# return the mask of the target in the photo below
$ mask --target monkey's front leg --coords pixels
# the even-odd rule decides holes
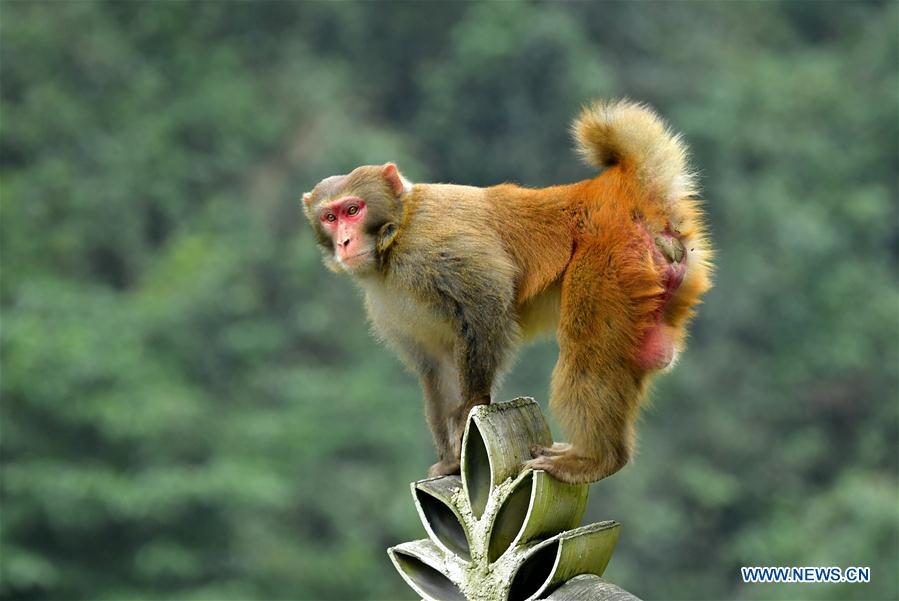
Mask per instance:
[[[447,408],[447,434],[452,451],[450,465],[457,467],[461,459],[461,443],[467,418],[473,407],[490,403],[492,388],[496,374],[513,347],[518,331],[513,312],[514,282],[501,268],[489,269],[490,261],[476,255],[480,247],[474,244],[472,248],[466,247],[456,254],[444,252],[443,259],[416,288],[430,291],[438,309],[453,333],[452,345],[447,350],[455,370],[445,369],[440,371],[440,387],[445,390],[451,387],[444,379],[453,375],[457,392],[455,404]]]
[[[451,441],[454,447],[454,457],[461,461],[461,445],[465,427],[469,413],[475,406],[491,404],[491,391],[497,371],[510,349],[514,335],[515,323],[498,310],[486,310],[482,307],[459,310],[463,318],[459,324],[460,335],[456,343],[455,358],[458,369],[461,389],[461,403],[451,412],[449,422]],[[474,319],[474,313],[494,317],[494,319]]]
[[[428,473],[430,477],[460,473],[461,441],[468,414],[473,407],[490,402],[490,385],[482,382],[492,382],[493,375],[488,365],[480,361],[481,368],[474,367],[470,369],[459,362],[457,352],[457,360],[452,362],[448,360],[427,362],[421,366],[421,378],[425,399],[425,411],[438,454],[438,462],[429,468]]]
[[[446,373],[451,367],[435,360],[429,360],[420,365],[420,375],[425,398],[425,412],[438,455],[438,462],[432,465],[427,472],[430,477],[447,475],[460,472],[460,465],[449,429],[449,416],[453,408],[459,403],[460,395],[455,375]]]

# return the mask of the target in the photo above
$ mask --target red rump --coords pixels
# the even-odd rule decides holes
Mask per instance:
[[[648,233],[643,229],[644,236],[652,250],[654,262],[661,268],[661,285],[663,289],[660,295],[660,302],[653,315],[655,323],[645,331],[637,355],[637,363],[640,368],[647,371],[663,369],[673,361],[675,352],[672,328],[664,323],[664,314],[671,297],[683,282],[686,272],[686,248],[679,260],[672,260],[663,254],[656,243],[650,240]],[[658,238],[663,243],[680,245],[680,239],[667,228]]]

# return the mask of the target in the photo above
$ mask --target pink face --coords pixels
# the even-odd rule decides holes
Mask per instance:
[[[348,196],[336,200],[321,206],[319,215],[322,226],[330,235],[334,245],[335,256],[342,265],[351,268],[369,258],[374,249],[365,243],[366,237],[362,229],[366,209],[365,201],[358,197]]]

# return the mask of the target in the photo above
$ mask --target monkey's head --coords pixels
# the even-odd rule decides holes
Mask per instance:
[[[347,272],[358,277],[375,273],[383,265],[388,251],[399,232],[403,214],[403,196],[411,190],[412,184],[401,175],[392,162],[379,166],[360,166],[349,174],[329,177],[318,183],[313,190],[303,195],[304,212],[312,227],[322,251],[325,265],[334,272]]]

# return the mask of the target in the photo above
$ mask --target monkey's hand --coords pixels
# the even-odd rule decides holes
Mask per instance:
[[[455,459],[451,461],[443,460],[432,465],[428,470],[428,477],[434,477],[443,476],[460,473],[460,465],[459,460]]]
[[[566,453],[563,452],[555,455],[543,455],[525,463],[525,467],[536,471],[541,470],[546,472],[556,479],[565,482],[575,484],[586,483],[598,480],[600,477],[588,472],[589,467],[588,462],[570,452]]]
[[[557,443],[550,447],[533,446],[531,451],[535,458],[525,463],[525,468],[545,471],[558,480],[569,483],[578,484],[595,482],[611,474],[621,468],[615,461],[592,458],[580,455],[569,444]]]

